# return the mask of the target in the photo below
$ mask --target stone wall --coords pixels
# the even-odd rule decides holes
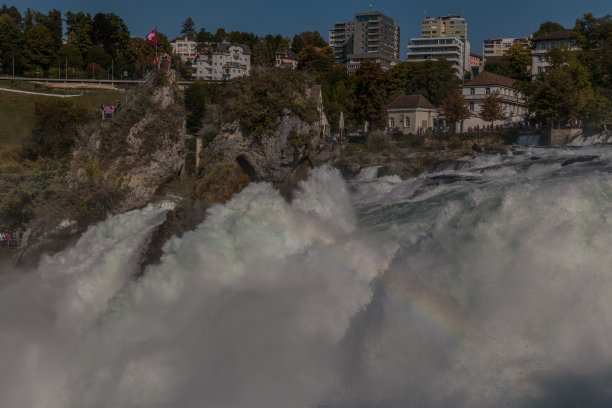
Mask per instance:
[[[558,146],[568,144],[574,140],[574,139],[582,134],[582,129],[576,128],[570,129],[552,129],[548,131],[542,132],[541,145],[546,146]]]

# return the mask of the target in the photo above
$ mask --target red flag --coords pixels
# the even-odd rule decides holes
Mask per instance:
[[[155,29],[149,33],[145,36],[147,42],[156,42],[156,29]]]

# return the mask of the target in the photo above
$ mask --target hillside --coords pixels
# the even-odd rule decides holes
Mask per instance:
[[[32,124],[34,120],[34,115],[35,103],[44,100],[55,99],[55,97],[50,97],[35,95],[21,94],[3,91],[2,87],[7,87],[6,83],[0,85],[0,119],[0,150],[13,146],[17,144],[31,136]],[[74,100],[90,110],[99,109],[100,104],[106,104],[113,103],[118,99],[123,99],[125,96],[125,92],[116,91],[83,89],[83,96],[75,97]],[[47,92],[46,88],[38,88],[41,92]]]

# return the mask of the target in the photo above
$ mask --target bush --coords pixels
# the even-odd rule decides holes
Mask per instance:
[[[30,137],[24,144],[24,153],[27,158],[34,159],[41,157],[59,158],[68,153],[75,143],[77,139],[79,126],[87,121],[87,109],[80,105],[70,100],[62,99],[45,99],[35,103],[35,123]]]
[[[249,177],[245,174],[237,163],[233,162],[222,162],[216,164],[209,169],[198,183],[195,189],[195,198],[208,204],[219,203],[223,203],[230,199],[234,194],[242,190],[249,182]]]

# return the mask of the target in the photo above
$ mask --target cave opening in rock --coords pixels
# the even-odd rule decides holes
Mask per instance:
[[[238,156],[236,160],[238,164],[241,168],[248,176],[251,181],[258,181],[258,176],[255,167],[250,159],[246,154],[243,154]]]

